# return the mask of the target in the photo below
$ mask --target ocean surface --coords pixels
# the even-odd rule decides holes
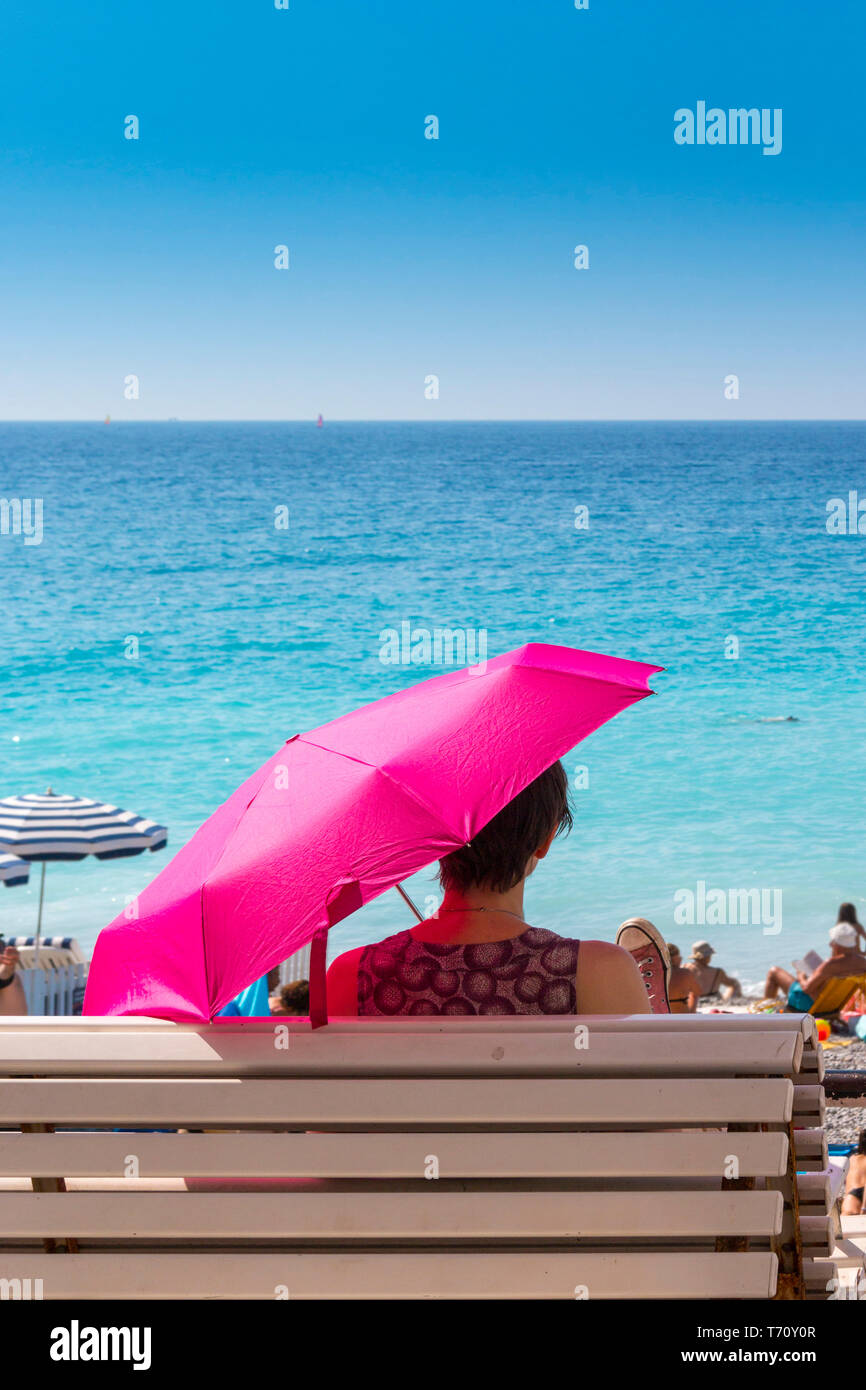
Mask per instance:
[[[726,969],[755,986],[769,965],[824,946],[840,900],[854,900],[866,918],[866,695],[866,536],[827,534],[827,500],[866,486],[866,425],[859,423],[732,423],[212,424],[150,423],[0,425],[0,492],[5,498],[43,498],[43,541],[1,534],[2,670],[0,686],[0,795],[54,789],[108,800],[167,824],[169,850],[125,860],[48,865],[44,930],[76,936],[85,947],[223,799],[288,737],[440,670],[381,661],[384,629],[444,627],[485,634],[489,657],[530,641],[561,643],[663,665],[655,696],[626,711],[569,755],[577,821],[533,877],[527,896],[530,921],[565,933],[610,938],[627,915],[646,915],[682,947],[708,937]],[[406,906],[391,892],[333,932],[334,951],[398,930],[409,923]],[[27,888],[0,889],[0,931],[8,935],[33,931],[39,869]],[[436,891],[432,869],[409,885],[421,904]],[[577,507],[589,508],[589,529],[575,529]],[[719,922],[721,896],[737,920]]]

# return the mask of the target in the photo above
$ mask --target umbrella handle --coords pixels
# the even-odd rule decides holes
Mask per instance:
[[[423,922],[425,920],[421,913],[407,893],[404,889],[401,883],[397,882],[395,886],[397,890],[413,912],[419,922]]]
[[[312,939],[310,959],[310,1023],[313,1030],[328,1024],[326,972],[327,929],[316,931]],[[394,885],[419,921],[424,921],[423,916],[399,882]],[[357,884],[346,886],[354,889],[357,896]],[[359,899],[355,906],[361,905]]]
[[[326,972],[327,930],[318,930],[312,938],[309,967],[309,1013],[311,1028],[314,1030],[327,1024],[328,1019]]]

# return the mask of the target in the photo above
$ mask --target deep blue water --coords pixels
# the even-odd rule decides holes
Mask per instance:
[[[575,790],[576,827],[533,877],[528,904],[534,922],[571,933],[611,937],[625,915],[648,915],[682,945],[708,935],[727,966],[755,982],[767,964],[823,944],[841,898],[866,904],[863,821],[866,718],[864,691],[866,536],[827,534],[826,501],[866,482],[866,425],[860,423],[400,424],[76,424],[0,425],[0,494],[45,499],[42,544],[0,535],[3,653],[0,761],[2,795],[52,787],[116,802],[165,822],[174,848],[285,738],[436,671],[382,664],[379,632],[402,623],[486,631],[490,656],[531,640],[552,641],[659,663],[658,697],[632,708],[577,749],[567,766],[589,768],[589,787]],[[49,866],[46,930],[74,933],[86,945],[166,859],[148,855],[133,860]],[[783,930],[768,936],[760,924],[682,926],[674,921],[675,894],[704,880],[710,888],[780,890]],[[407,911],[392,893],[340,927],[333,940],[339,949],[400,928]],[[35,889],[0,890],[0,931],[30,931],[35,915]],[[590,508],[589,530],[574,530],[577,505]],[[432,892],[430,872],[413,882],[419,899]],[[289,507],[289,530],[273,525],[279,506]],[[731,636],[739,640],[738,660],[724,655]]]

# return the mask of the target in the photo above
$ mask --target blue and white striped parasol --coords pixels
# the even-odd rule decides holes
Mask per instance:
[[[0,881],[7,887],[13,886],[24,883],[29,879],[29,863],[15,855],[0,852]]]
[[[49,788],[45,794],[27,794],[0,799],[0,873],[3,860],[41,862],[42,868],[36,941],[38,946],[41,928],[46,862],[54,860],[79,860],[92,855],[100,860],[134,855],[163,848],[168,840],[166,828],[133,812],[91,799],[55,793]],[[21,882],[21,877],[3,881]]]

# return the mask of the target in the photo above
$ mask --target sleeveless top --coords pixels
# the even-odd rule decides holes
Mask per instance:
[[[365,948],[359,961],[357,991],[359,1016],[429,1015],[576,1014],[575,978],[580,941],[560,936],[546,929],[530,928],[520,935],[504,941],[457,944],[440,944],[416,940],[408,930]]]

